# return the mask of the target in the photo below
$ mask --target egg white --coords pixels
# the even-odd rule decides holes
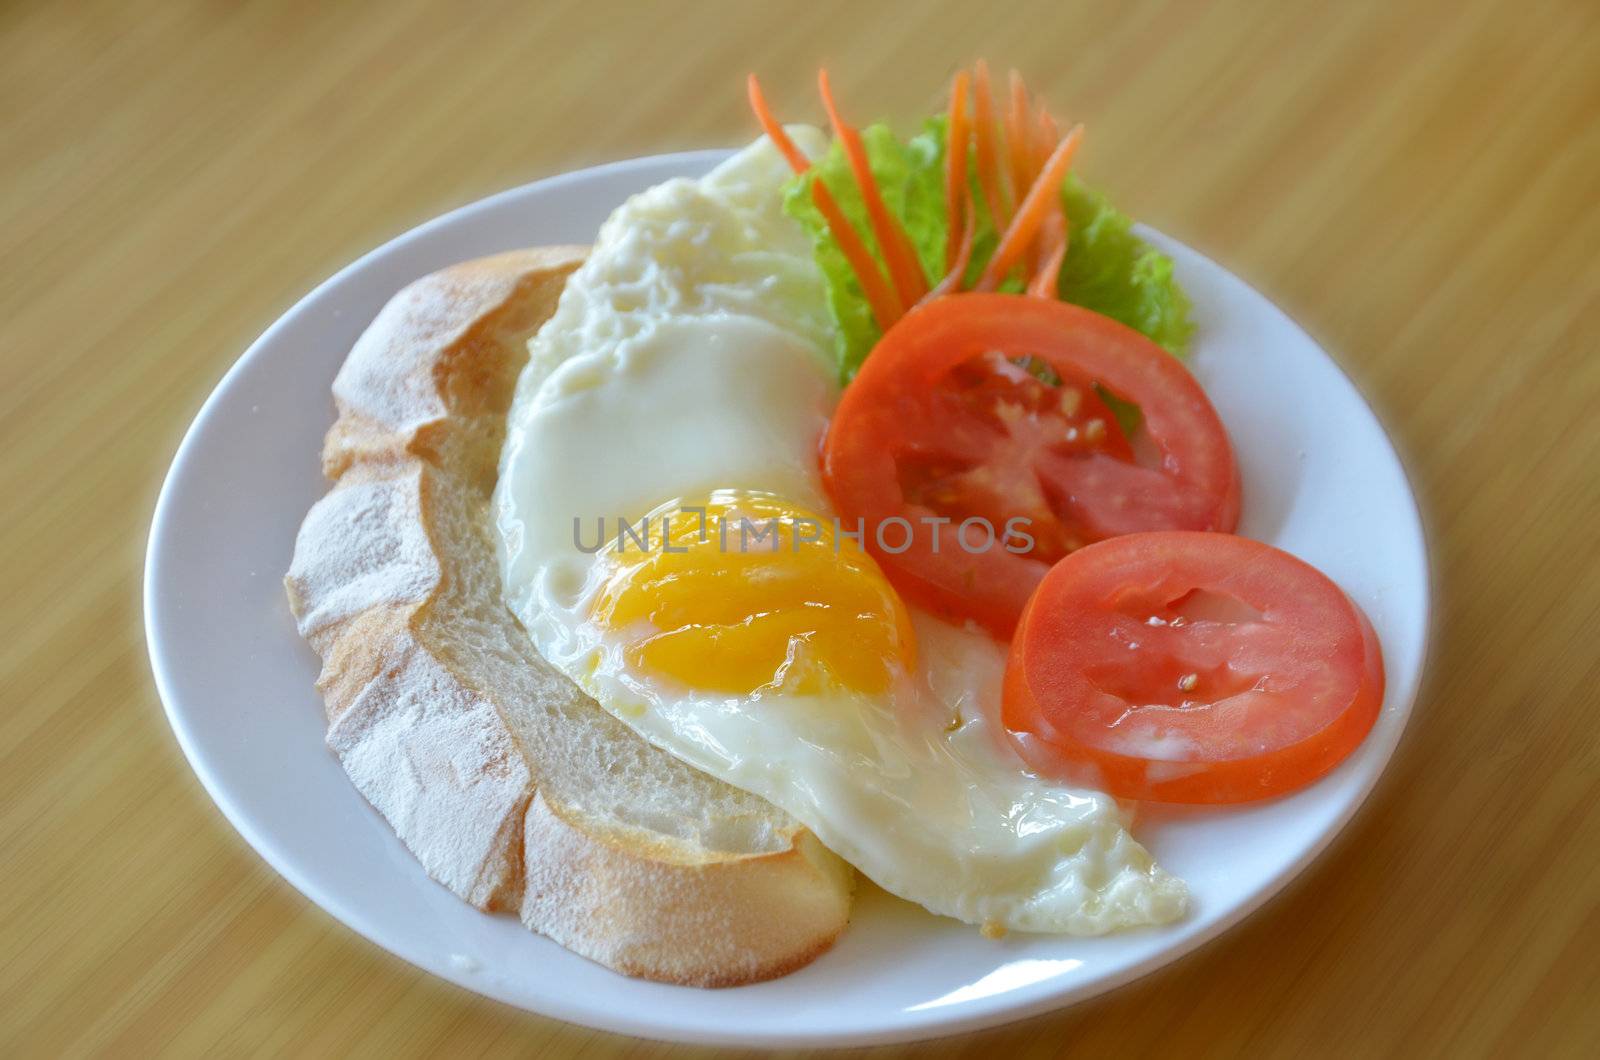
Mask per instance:
[[[743,698],[689,687],[629,668],[616,633],[598,628],[589,615],[604,559],[590,551],[601,518],[611,539],[619,516],[633,524],[665,502],[697,499],[716,489],[762,490],[818,512],[831,513],[817,473],[816,446],[837,397],[824,292],[806,234],[782,212],[780,189],[789,171],[764,138],[698,181],[673,180],[629,199],[603,226],[591,256],[569,282],[556,313],[530,344],[531,363],[519,383],[495,498],[506,598],[542,654],[644,738],[704,771],[783,807],[881,887],[938,913],[1015,930],[1086,934],[1174,920],[1186,910],[1186,887],[1159,867],[1128,832],[1123,811],[1105,794],[1046,783],[1029,772],[1007,743],[998,716],[1005,647],[977,630],[958,628],[911,608],[920,656],[916,671],[883,696],[853,692],[801,695],[777,686]],[[826,147],[817,129],[791,130],[808,155]]]

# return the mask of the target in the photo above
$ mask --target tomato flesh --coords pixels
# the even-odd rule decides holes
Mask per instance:
[[[1040,468],[1056,461],[1067,463],[1101,453],[1122,462],[1132,462],[1134,453],[1115,416],[1088,380],[1080,376],[1044,381],[997,351],[955,366],[909,413],[912,419],[902,422],[908,439],[897,460],[897,478],[907,507],[927,510],[958,522],[979,517],[998,528],[1017,515],[1029,518],[1033,557],[1050,564],[1101,535],[1100,530]]]
[[[1138,332],[1086,309],[1053,300],[972,292],[942,297],[909,314],[885,334],[843,396],[822,445],[824,483],[841,519],[867,526],[863,540],[901,594],[929,610],[955,620],[973,619],[1001,638],[1009,637],[1030,594],[1052,564],[1086,544],[1127,533],[1158,529],[1232,530],[1239,515],[1239,475],[1227,434],[1199,385],[1177,360]],[[1101,389],[1140,406],[1144,457],[1099,395]],[[883,549],[871,529],[895,518],[917,526],[906,549]],[[994,545],[982,549],[983,535],[963,534],[961,523],[977,519],[994,531]],[[1024,357],[1049,370],[1048,382],[1021,367]],[[1007,537],[1006,526],[1018,518],[1023,533]]]
[[[1086,547],[1063,560],[1043,579],[1019,623],[1005,674],[1003,716],[1025,755],[1039,769],[1128,798],[1191,803],[1231,803],[1275,796],[1308,784],[1346,758],[1372,727],[1382,702],[1384,682],[1380,646],[1365,616],[1334,583],[1309,565],[1268,545],[1231,535],[1185,532],[1157,532],[1123,536]]]

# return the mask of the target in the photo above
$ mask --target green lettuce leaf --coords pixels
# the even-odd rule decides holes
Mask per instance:
[[[1069,249],[1062,267],[1058,289],[1062,300],[1089,308],[1139,331],[1173,354],[1181,356],[1193,331],[1189,300],[1174,278],[1172,260],[1133,235],[1131,218],[1112,207],[1104,195],[1085,186],[1075,175],[1069,175],[1063,194],[1069,225]]]
[[[1060,283],[1060,296],[1134,327],[1174,354],[1181,354],[1192,330],[1188,301],[1172,275],[1172,261],[1131,234],[1131,221],[1104,198],[1071,176],[1062,191],[1072,233]],[[859,284],[811,199],[810,181],[822,179],[851,223],[877,255],[866,210],[841,146],[836,141],[808,173],[793,179],[786,189],[785,208],[812,236],[815,259],[825,278],[831,315],[836,323],[836,350],[842,382],[850,380],[881,335]],[[943,117],[929,120],[921,133],[904,142],[885,125],[872,125],[861,131],[869,163],[888,209],[900,219],[930,279],[941,277],[948,227],[943,188],[945,130]],[[974,283],[993,252],[999,236],[974,186],[978,214],[972,258],[965,280]],[[1015,280],[1001,289],[1021,290]]]
[[[837,327],[836,346],[842,381],[849,381],[880,335],[863,291],[811,197],[811,180],[821,178],[856,231],[860,232],[882,267],[864,203],[841,146],[836,141],[809,172],[792,180],[785,191],[785,211],[804,226],[813,239],[815,259],[825,279],[831,315]],[[877,124],[861,131],[870,167],[888,209],[900,219],[928,275],[936,275],[942,271],[946,222],[943,200],[942,139],[925,134],[903,143],[886,125]]]

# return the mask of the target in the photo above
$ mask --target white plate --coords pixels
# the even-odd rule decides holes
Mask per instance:
[[[295,887],[349,926],[390,951],[457,984],[529,1010],[608,1030],[686,1041],[776,1045],[880,1042],[953,1033],[1045,1012],[1122,984],[1190,951],[1254,910],[1308,864],[1355,812],[1392,754],[1417,691],[1428,628],[1429,583],[1422,527],[1400,463],[1374,415],[1331,359],[1267,300],[1204,257],[1152,231],[1142,234],[1173,256],[1200,323],[1192,365],[1231,431],[1243,466],[1245,535],[1274,543],[1319,566],[1355,597],[1379,631],[1388,668],[1388,698],[1375,728],[1354,756],[1323,781],[1292,796],[1243,809],[1146,815],[1135,829],[1165,865],[1191,883],[1195,909],[1177,926],[1099,939],[1015,936],[996,942],[867,887],[839,944],[815,963],[775,982],[706,992],[625,979],[524,930],[513,917],[480,914],[432,882],[348,780],[325,744],[315,657],[296,636],[281,584],[300,519],[325,490],[317,454],[332,417],[329,384],[353,341],[386,300],[407,282],[453,262],[519,246],[590,241],[598,225],[626,196],[672,176],[702,174],[724,151],[645,158],[567,174],[498,195],[435,220],[372,252],[317,288],[266,331],[224,377],[185,436],[160,496],[149,543],[144,607],[152,665],[171,724],[197,775],[236,829]]]

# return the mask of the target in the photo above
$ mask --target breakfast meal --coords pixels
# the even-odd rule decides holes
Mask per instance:
[[[786,974],[825,952],[848,923],[857,873],[891,894],[993,937],[1015,932],[1081,936],[1160,927],[1187,915],[1189,892],[1133,835],[1140,803],[1233,804],[1281,796],[1320,779],[1353,752],[1376,722],[1385,687],[1379,639],[1358,606],[1327,576],[1291,554],[1233,533],[1248,500],[1227,428],[1185,360],[1194,327],[1171,260],[1137,236],[1129,219],[1071,172],[1085,130],[1062,127],[1015,73],[999,92],[983,63],[955,74],[947,108],[911,137],[844,119],[825,72],[818,83],[830,130],[779,123],[752,76],[747,95],[764,135],[701,177],[670,179],[621,203],[586,247],[541,247],[468,262],[420,279],[389,302],[352,349],[333,386],[338,415],[322,451],[332,489],[305,517],[285,585],[301,633],[321,657],[329,743],[353,782],[435,880],[478,909],[515,912],[528,928],[624,974],[686,985],[731,986]]]

